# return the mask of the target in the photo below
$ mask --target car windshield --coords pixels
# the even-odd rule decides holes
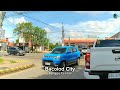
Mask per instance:
[[[19,50],[23,50],[21,48],[17,48]]]
[[[50,53],[53,54],[62,54],[66,52],[66,48],[56,48]]]

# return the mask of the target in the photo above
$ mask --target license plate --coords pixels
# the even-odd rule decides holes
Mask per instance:
[[[50,65],[50,63],[49,62],[45,62],[45,65]]]
[[[108,78],[114,78],[112,79],[116,78],[120,78],[120,73],[109,73],[108,76]]]

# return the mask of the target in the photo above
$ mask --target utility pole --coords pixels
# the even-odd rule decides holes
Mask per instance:
[[[62,46],[64,46],[64,27],[62,22]]]
[[[70,45],[70,36],[69,38],[69,47]]]

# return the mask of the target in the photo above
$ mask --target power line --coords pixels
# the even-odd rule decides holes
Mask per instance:
[[[20,13],[13,11],[19,15],[21,15],[34,20],[40,22],[44,24],[52,27],[53,28],[60,29],[56,27],[49,24],[37,19],[32,18],[28,16],[22,14],[18,14]]]

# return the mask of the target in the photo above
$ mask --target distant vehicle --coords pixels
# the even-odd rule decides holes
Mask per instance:
[[[82,48],[82,53],[85,55],[86,54],[88,49],[86,48]]]
[[[80,65],[80,50],[79,52],[78,48],[71,46],[59,46],[61,47],[57,47],[53,49],[51,53],[47,54],[46,53],[42,59],[42,62],[43,66],[47,66],[60,67],[65,67],[72,64]]]
[[[97,40],[94,44],[92,48],[90,48],[90,51],[86,54],[85,59],[85,64],[84,77],[87,79],[117,79],[119,78],[120,80],[120,40]]]
[[[21,49],[22,48],[17,47],[9,47],[7,51],[7,52],[9,55],[13,54],[18,56],[23,55],[24,57],[25,53],[26,52]]]

